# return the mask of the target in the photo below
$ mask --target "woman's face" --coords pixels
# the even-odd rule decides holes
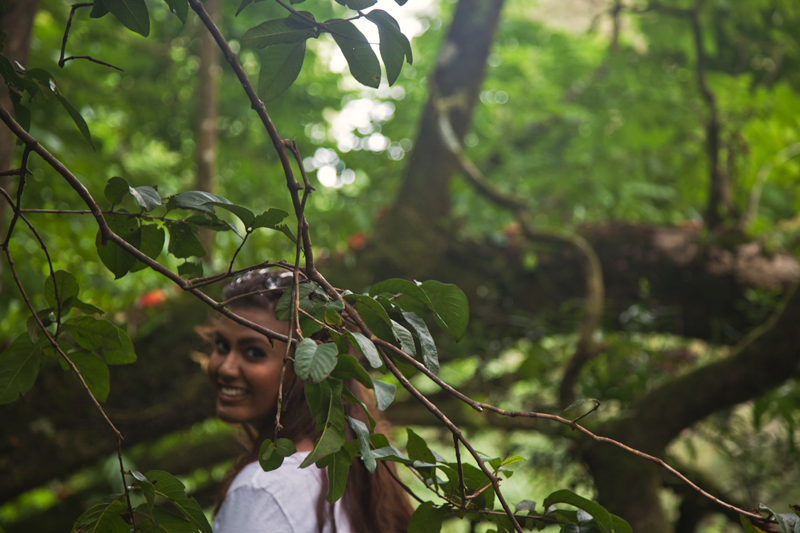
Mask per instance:
[[[217,325],[213,340],[214,348],[209,360],[208,372],[216,403],[217,417],[228,423],[259,423],[275,415],[278,390],[286,344],[275,340],[273,348],[266,337],[223,316]],[[277,332],[288,334],[288,323],[277,320],[274,313],[259,308],[248,308],[235,311],[243,318]],[[284,391],[294,376],[290,365],[286,371]]]

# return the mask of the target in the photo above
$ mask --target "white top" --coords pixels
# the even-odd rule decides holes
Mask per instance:
[[[249,464],[238,474],[230,486],[226,496],[213,524],[213,533],[317,533],[316,505],[322,488],[321,471],[314,465],[300,470],[300,465],[310,452],[300,452],[285,458],[280,468],[269,472],[263,471],[257,462]],[[338,533],[352,533],[340,499],[334,506],[334,514]],[[325,523],[323,533],[332,532],[331,523]]]

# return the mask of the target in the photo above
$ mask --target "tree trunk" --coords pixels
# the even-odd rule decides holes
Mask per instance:
[[[0,13],[0,30],[6,33],[2,54],[12,62],[19,62],[22,66],[27,66],[31,33],[34,19],[38,6],[38,0],[4,0],[5,11]],[[3,125],[0,129],[0,172],[12,168],[16,137]],[[8,89],[5,83],[0,82],[0,104],[14,116],[13,105],[8,95]],[[7,203],[0,200],[0,239],[5,237]],[[0,188],[7,190],[12,182],[12,178],[8,176],[0,176]],[[0,272],[2,269],[2,262],[0,262]]]
[[[373,245],[364,258],[376,266],[370,270],[380,271],[385,278],[401,274],[407,277],[425,277],[443,254],[447,240],[440,230],[447,219],[450,205],[449,188],[450,180],[457,171],[458,163],[441,141],[436,123],[437,111],[446,113],[459,140],[466,134],[484,77],[486,62],[490,52],[502,5],[504,0],[459,0],[447,37],[440,50],[435,72],[431,77],[429,99],[423,111],[416,141],[399,191],[392,208],[376,229]]]

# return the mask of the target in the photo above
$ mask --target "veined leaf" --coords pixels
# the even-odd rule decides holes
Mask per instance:
[[[150,28],[149,13],[144,0],[102,0],[108,10],[127,28],[145,37],[149,35]]]
[[[376,400],[376,406],[378,410],[383,411],[393,402],[397,388],[393,385],[380,380],[373,379],[373,387]]]
[[[202,257],[207,255],[199,239],[195,233],[198,228],[191,226],[185,222],[170,222],[166,223],[170,237],[170,241],[167,250],[177,258]]]
[[[125,275],[136,262],[136,258],[113,242],[102,245],[102,234],[98,231],[96,238],[96,246],[102,262],[118,279]],[[141,232],[137,222],[134,217],[122,215],[105,215],[105,219],[111,230],[131,245],[138,249],[141,241]]]
[[[437,349],[432,336],[423,320],[413,312],[403,312],[402,314],[405,319],[411,326],[417,334],[419,338],[423,358],[423,362],[427,369],[437,375],[440,368]]]
[[[9,403],[16,400],[20,394],[24,394],[33,386],[41,366],[43,341],[34,344],[26,332],[16,338],[0,355],[0,404]]]
[[[130,192],[136,200],[139,206],[143,208],[145,212],[151,211],[162,204],[162,200],[156,189],[154,187],[146,186],[139,186],[141,187],[130,188]]]
[[[318,425],[323,425],[322,434],[317,440],[313,449],[300,466],[304,468],[316,462],[322,458],[338,451],[344,444],[346,440],[344,423],[345,415],[344,405],[342,403],[342,382],[337,380],[330,380],[319,383],[319,401],[316,411],[316,420]],[[309,407],[313,401],[309,400]]]
[[[368,8],[375,4],[378,0],[336,0],[339,4],[347,7],[354,10],[359,10]]]
[[[294,367],[297,377],[305,381],[309,379],[314,383],[318,383],[326,378],[336,366],[337,360],[336,356],[338,352],[336,345],[332,343],[318,345],[313,339],[306,338],[297,347],[295,353],[295,360]]]
[[[115,176],[109,179],[104,190],[104,195],[108,201],[112,203],[112,208],[120,202],[130,191],[130,187],[127,181],[123,178]]]
[[[185,24],[187,18],[189,6],[187,0],[166,0],[167,4],[172,12],[180,19],[183,24]]]
[[[353,77],[359,82],[368,87],[378,88],[380,81],[380,63],[365,36],[349,21],[330,20],[325,23],[330,25],[330,30],[333,37],[346,59]],[[354,2],[359,0],[350,0]]]
[[[99,402],[105,402],[109,393],[110,387],[110,378],[108,366],[100,357],[92,353],[82,351],[69,353],[68,356],[79,370],[91,392]]]
[[[44,291],[46,299],[51,308],[57,309],[59,300],[63,310],[65,307],[65,302],[70,298],[79,296],[79,286],[75,277],[69,272],[62,270],[58,270],[45,281]],[[56,291],[58,294],[58,302],[56,298]]]
[[[298,76],[302,66],[305,54],[306,46],[305,39],[295,43],[277,44],[267,47],[263,55],[258,83],[258,96],[264,103],[269,102],[277,98],[289,88]]]
[[[264,48],[271,45],[286,43],[295,43],[315,36],[315,27],[299,17],[286,17],[288,18],[277,19],[266,21],[248,30],[242,37],[242,44],[255,48]]]
[[[469,303],[464,293],[455,285],[442,283],[434,280],[424,281],[420,286],[428,296],[433,306],[437,323],[452,335],[457,341],[461,339],[466,331],[469,318]]]
[[[339,379],[344,379],[351,378],[355,379],[364,386],[371,389],[373,386],[371,378],[364,368],[360,364],[356,358],[346,353],[339,353],[336,366],[330,376]]]
[[[54,94],[66,110],[84,137],[89,143],[93,150],[96,150],[88,126],[83,118],[77,110],[64,96],[57,92]],[[107,0],[112,1],[114,0]]]
[[[185,492],[184,485],[169,473],[161,471],[148,471],[145,475],[153,485],[157,495],[167,498],[189,520],[203,533],[213,533],[211,527],[200,506],[194,498],[189,498]]]
[[[140,229],[141,233],[139,250],[152,259],[156,259],[162,252],[166,237],[164,229],[154,224],[143,224]],[[135,265],[131,267],[130,272],[135,272],[147,268],[147,264],[137,261]]]
[[[365,357],[372,368],[380,368],[383,364],[377,349],[372,341],[359,332],[348,332],[345,333],[350,339],[354,341],[354,344]]]
[[[370,433],[365,423],[348,416],[348,422],[356,434],[358,439],[361,456],[365,466],[370,473],[374,472],[377,465],[376,460],[371,451],[369,437]]]
[[[326,502],[334,503],[341,498],[344,493],[349,470],[352,463],[352,458],[346,449],[343,448],[331,455],[325,457],[316,463],[319,468],[327,468],[327,473],[329,481],[328,493],[326,496]]]
[[[73,531],[78,531],[81,533],[111,533],[126,532],[130,529],[130,525],[126,524],[122,517],[128,513],[128,507],[119,499],[123,496],[117,496],[112,499],[95,502],[77,519],[73,526]]]
[[[613,527],[611,517],[607,510],[598,504],[584,498],[569,490],[563,489],[553,493],[546,498],[543,504],[544,510],[549,510],[551,506],[557,503],[565,503],[583,510],[591,515],[594,519],[595,523],[602,533],[613,533]]]
[[[100,18],[104,16],[109,12],[104,3],[104,0],[95,0],[91,10],[90,15],[91,18]]]
[[[431,502],[424,502],[417,507],[412,516],[408,526],[408,533],[440,533],[442,525],[445,518],[449,513],[444,509],[436,506]]]
[[[215,203],[232,204],[229,200],[217,195],[203,191],[190,191],[178,194],[172,197],[175,207],[203,211],[207,213],[215,213],[214,207]]]
[[[408,38],[402,33],[396,20],[383,10],[375,9],[366,14],[366,18],[377,25],[380,38],[379,48],[387,73],[387,80],[390,86],[396,81],[402,69],[404,59],[407,59],[410,65],[413,61],[412,51]]]

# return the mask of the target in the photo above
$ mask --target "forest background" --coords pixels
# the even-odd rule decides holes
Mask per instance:
[[[470,395],[509,408],[559,413],[576,398],[596,398],[603,403],[586,426],[667,461],[721,499],[752,509],[761,501],[778,510],[798,501],[798,297],[790,296],[800,273],[796,258],[800,120],[800,9],[791,1],[535,4],[523,1],[410,2],[400,26],[411,37],[414,57],[394,85],[368,89],[355,82],[331,39],[310,40],[303,69],[293,87],[267,107],[283,138],[296,139],[315,188],[308,212],[321,269],[335,284],[360,290],[389,277],[457,283],[471,300],[469,333],[459,344],[440,341],[441,377]],[[86,11],[76,13],[69,42],[73,55],[92,55],[125,71],[78,60],[56,67],[70,4],[46,0],[21,3],[34,28],[20,39],[20,63],[48,69],[88,123],[96,150],[92,150],[55,98],[33,108],[32,133],[99,195],[110,177],[122,176],[133,186],[158,184],[161,195],[204,188],[254,210],[290,207],[277,157],[230,71],[191,14],[185,27],[158,2],[150,3],[152,29],[147,40],[125,30],[111,17],[91,21]],[[104,309],[133,337],[139,362],[112,369],[106,410],[126,437],[126,459],[133,465],[176,473],[205,506],[238,448],[230,430],[206,417],[213,411],[200,364],[203,348],[191,328],[207,319],[207,311],[147,269],[116,280],[96,259],[94,220],[41,214],[36,220],[58,267],[76,273],[85,299]],[[419,377],[414,382],[474,438],[501,454],[525,457],[507,484],[512,500],[539,500],[555,488],[568,487],[598,501],[642,531],[739,531],[738,519],[649,464],[542,421],[479,415],[454,404]],[[115,443],[77,385],[52,364],[22,400],[2,407],[0,526],[8,531],[66,531],[88,502],[111,490]],[[281,13],[271,2],[255,3],[236,17],[237,5],[221,1],[218,18],[249,76],[257,76],[258,52],[236,41],[251,25]],[[51,170],[33,158],[27,208],[78,209]],[[413,399],[400,395],[385,415],[399,428],[410,426],[448,452],[447,433]],[[0,276],[0,344],[7,345],[26,328],[27,310],[6,267]],[[237,257],[236,266],[293,257],[294,246],[277,232],[253,233]],[[41,289],[48,268],[34,237],[18,231],[13,244],[23,284]],[[232,233],[216,233],[204,266],[206,274],[224,269],[240,242]],[[437,115],[447,115],[466,156],[459,159],[442,140]],[[7,11],[1,28],[11,36],[20,27]],[[3,137],[3,169],[17,165]],[[463,51],[456,68],[447,69],[453,48]],[[4,177],[3,189],[13,191],[13,178]],[[479,8],[490,13],[472,21]]]

